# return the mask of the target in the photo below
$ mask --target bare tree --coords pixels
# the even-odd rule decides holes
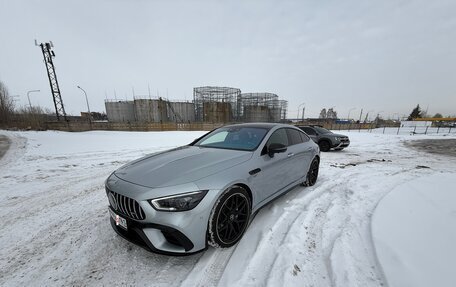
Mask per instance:
[[[2,124],[8,123],[12,116],[14,112],[14,103],[13,99],[9,94],[7,87],[0,80],[0,123],[4,123]]]
[[[327,111],[327,118],[330,119],[337,119],[337,113],[334,109],[333,111],[333,108],[329,108]]]
[[[323,108],[320,113],[319,118],[322,119],[326,119],[327,117],[327,112],[325,108]]]
[[[337,113],[333,108],[329,108],[327,111],[326,108],[323,108],[320,113],[319,118],[322,119],[337,119]]]

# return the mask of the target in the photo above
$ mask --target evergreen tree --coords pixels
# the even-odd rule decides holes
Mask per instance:
[[[408,118],[408,120],[412,120],[417,118],[421,118],[422,116],[422,112],[420,107],[419,104],[412,110],[412,111]]]

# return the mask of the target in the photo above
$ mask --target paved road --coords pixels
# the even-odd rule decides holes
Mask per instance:
[[[456,139],[426,139],[422,140],[416,140],[406,143],[406,145],[416,149],[435,154],[448,155],[452,156],[456,156]]]
[[[6,136],[2,135],[0,135],[0,159],[1,159],[8,149],[10,145],[10,141],[9,140]]]

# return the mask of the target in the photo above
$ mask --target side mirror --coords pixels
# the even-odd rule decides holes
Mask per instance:
[[[287,149],[288,148],[284,145],[279,143],[272,143],[268,148],[268,154],[271,158],[275,156],[273,155],[276,153],[282,153],[286,151]]]

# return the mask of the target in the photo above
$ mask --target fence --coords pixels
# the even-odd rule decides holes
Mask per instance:
[[[131,122],[132,123],[125,122],[79,121],[60,122],[54,121],[18,121],[10,125],[20,129],[45,130],[56,130],[78,132],[94,130],[132,131],[208,131],[230,123],[214,123],[198,122],[184,123],[162,122],[149,123]],[[374,124],[353,124],[349,125],[345,124],[324,124],[323,127],[333,130],[368,130],[373,128]]]
[[[368,132],[398,135],[402,134],[417,135],[422,135],[445,134],[456,134],[456,127],[404,127],[398,126],[400,127],[381,127],[374,129],[367,130]]]
[[[384,126],[376,127],[374,124],[373,126],[365,129],[354,129],[350,129],[346,127],[345,129],[340,127],[338,130],[351,131],[356,131],[361,132],[361,130],[365,132],[380,134],[401,135],[422,135],[451,134],[456,135],[456,127],[404,127],[400,126],[394,127],[388,126]]]
[[[202,122],[180,123],[165,122],[161,123],[157,122],[153,123],[141,123],[137,122],[129,123],[119,123],[95,121],[71,121],[67,122],[47,121],[41,119],[37,121],[31,119],[29,120],[17,121],[9,125],[20,129],[49,130],[55,130],[79,132],[83,131],[98,130],[129,131],[208,131],[229,123],[208,123]],[[424,134],[456,134],[456,127],[403,127],[399,125],[391,125],[379,126],[373,123],[359,124],[354,123],[350,124],[345,124],[323,123],[321,126],[327,129],[335,131],[352,131],[388,134],[409,134],[413,135]]]
[[[202,131],[208,131],[224,125],[221,123],[136,123],[123,123],[101,122],[87,122],[49,122],[45,123],[45,129],[78,132],[94,130],[103,130],[126,131]]]

